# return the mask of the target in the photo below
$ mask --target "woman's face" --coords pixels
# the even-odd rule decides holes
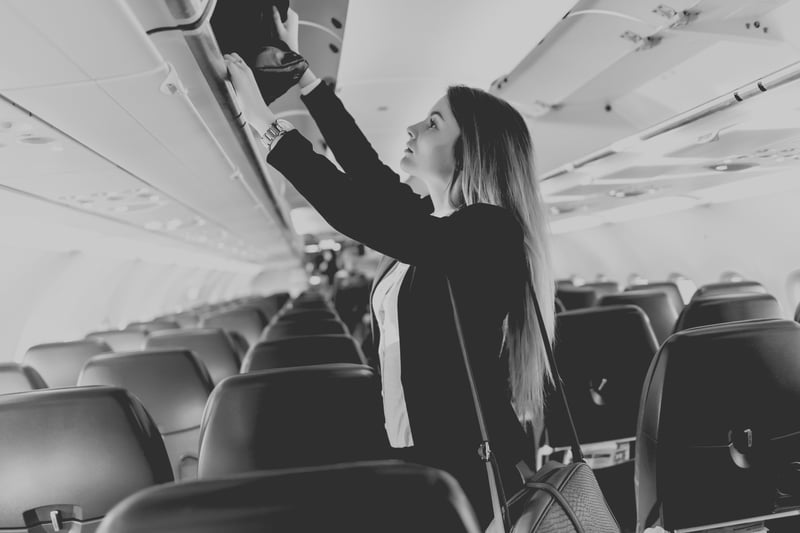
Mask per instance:
[[[410,136],[400,166],[404,171],[425,181],[427,185],[449,183],[455,168],[454,145],[460,134],[460,129],[452,113],[447,97],[443,96],[435,104],[426,118],[420,122],[409,126],[407,130]]]

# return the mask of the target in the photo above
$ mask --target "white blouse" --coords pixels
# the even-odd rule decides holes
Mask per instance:
[[[373,296],[372,304],[380,334],[378,350],[381,372],[383,404],[385,420],[385,427],[390,445],[395,448],[401,448],[414,446],[401,379],[400,350],[400,342],[397,311],[398,294],[409,265],[397,262],[376,286]]]

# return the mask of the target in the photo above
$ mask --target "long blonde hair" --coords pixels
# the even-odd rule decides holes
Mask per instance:
[[[492,204],[510,210],[523,230],[527,273],[525,286],[506,318],[504,325],[504,344],[508,354],[509,374],[512,401],[519,418],[540,422],[544,400],[545,381],[552,378],[529,285],[533,287],[538,298],[548,336],[552,340],[555,324],[555,285],[551,269],[548,220],[535,175],[532,139],[523,118],[510,104],[484,91],[463,86],[451,86],[447,92],[449,104],[462,133],[454,146],[456,166],[450,185],[450,202],[456,207],[478,203]]]

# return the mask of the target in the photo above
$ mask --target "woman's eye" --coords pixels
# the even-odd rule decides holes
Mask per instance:
[[[428,120],[429,124],[430,129],[431,128],[435,128],[436,126],[436,124],[433,118],[432,118]]]

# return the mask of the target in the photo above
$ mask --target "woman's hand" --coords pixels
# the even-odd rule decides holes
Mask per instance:
[[[228,72],[239,101],[245,121],[260,133],[264,133],[274,121],[276,117],[264,102],[252,71],[236,53],[224,55]]]
[[[287,44],[292,51],[299,54],[299,44],[298,36],[299,18],[296,12],[290,8],[288,10],[286,23],[283,23],[278,8],[273,5],[273,16],[277,32],[280,39]]]

